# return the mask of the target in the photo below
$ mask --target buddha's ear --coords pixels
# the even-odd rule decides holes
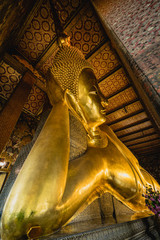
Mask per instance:
[[[79,105],[78,100],[77,102],[76,98],[73,93],[72,93],[67,89],[66,88],[64,95],[64,101],[65,99],[67,106],[68,104],[68,107],[74,116],[80,120],[83,124],[86,124],[87,123],[84,115],[80,106]]]
[[[64,98],[64,92],[60,86],[58,84],[54,78],[50,69],[49,69],[47,73],[46,79],[47,79],[46,83],[47,93],[50,101],[52,105],[53,105],[58,102],[63,100]]]

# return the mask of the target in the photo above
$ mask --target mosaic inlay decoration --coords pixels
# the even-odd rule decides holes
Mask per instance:
[[[145,0],[141,1],[137,0],[106,0],[107,1],[99,0],[94,0],[103,17],[109,22],[113,29],[116,33],[123,43],[131,53],[135,56],[140,53],[145,49],[151,46],[151,43],[159,42],[159,38],[160,34],[159,32],[160,26],[160,21],[159,14],[160,4],[159,0]]]
[[[19,82],[21,78],[21,74],[20,74],[10,66],[3,61],[2,60],[0,67],[0,96],[3,98],[8,99],[12,93]]]

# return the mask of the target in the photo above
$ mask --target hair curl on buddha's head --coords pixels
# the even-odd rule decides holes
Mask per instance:
[[[75,97],[77,101],[78,99],[78,89],[79,77],[83,69],[88,68],[92,69],[91,65],[86,61],[83,54],[75,47],[73,47],[69,45],[63,44],[59,49],[54,58],[53,63],[51,70],[53,76],[55,80],[59,85],[62,89],[64,91],[68,89]]]

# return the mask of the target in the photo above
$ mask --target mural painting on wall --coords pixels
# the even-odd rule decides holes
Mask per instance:
[[[22,113],[16,125],[16,126],[9,139],[0,156],[0,160],[3,161],[9,161],[13,163],[11,164],[14,164],[19,153],[22,147],[29,143],[32,139],[34,135],[36,128],[37,128],[38,120],[30,116],[25,113]]]

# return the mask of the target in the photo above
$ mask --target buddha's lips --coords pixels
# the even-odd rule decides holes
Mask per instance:
[[[105,110],[107,109],[104,109],[100,111],[101,113],[105,115],[107,111]]]

